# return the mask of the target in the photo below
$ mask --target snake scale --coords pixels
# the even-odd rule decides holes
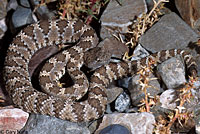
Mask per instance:
[[[83,57],[85,52],[97,45],[98,39],[93,29],[89,26],[78,20],[73,21],[65,20],[61,20],[40,21],[34,24],[29,25],[18,34],[8,48],[4,66],[4,77],[6,85],[6,89],[16,107],[18,107],[27,112],[32,113],[44,114],[45,115],[54,116],[58,118],[75,122],[89,121],[100,118],[104,113],[107,104],[106,87],[114,80],[125,77],[129,75],[133,75],[140,70],[142,66],[146,65],[150,59],[156,61],[156,62],[153,66],[179,54],[183,57],[188,71],[190,75],[196,77],[197,72],[196,68],[196,64],[190,54],[183,50],[165,50],[152,54],[149,56],[136,61],[121,61],[117,63],[110,63],[102,66],[94,71],[88,83],[87,77],[80,71],[80,67],[84,64]],[[28,64],[35,52],[42,48],[54,45],[59,47],[72,42],[78,44],[57,54],[53,57],[49,59],[40,72],[40,81],[44,92],[41,92],[33,88],[28,68]],[[59,79],[65,72],[65,66],[70,75],[75,82],[73,86],[66,88],[59,86]],[[88,88],[87,99],[80,101],[76,101],[86,94]]]

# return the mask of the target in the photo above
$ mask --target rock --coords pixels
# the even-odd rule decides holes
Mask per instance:
[[[38,0],[30,0],[31,5],[35,8],[35,13],[38,19],[40,20],[55,19],[56,17],[55,13],[52,8],[51,12],[50,10],[47,6],[46,4],[40,5],[40,1]],[[53,0],[49,0],[48,2],[55,1]]]
[[[185,75],[185,69],[183,61],[181,57],[179,56],[175,57],[177,58],[173,57],[169,59],[170,60],[165,61],[159,65],[158,66],[158,71],[161,76],[163,81],[167,87],[168,88],[176,88],[185,83],[186,82]]]
[[[107,102],[108,100],[108,104],[109,103],[113,102],[123,91],[123,89],[118,87],[114,87],[110,88],[107,88],[106,92],[107,91],[106,95],[107,93],[108,98]]]
[[[98,120],[96,120],[92,122],[88,127],[89,130],[91,134],[95,134],[93,133],[95,132],[97,128],[99,123],[98,124]]]
[[[18,4],[16,0],[10,0],[7,6],[7,11],[10,11],[11,9],[16,10],[18,6]]]
[[[18,4],[16,0],[10,0],[8,3],[7,7],[7,11],[10,11],[11,9],[16,10],[18,6]]]
[[[26,125],[20,132],[20,134],[81,134],[90,134],[89,130],[88,129],[85,125],[86,124],[79,124],[63,120],[57,118],[44,115],[39,115],[31,114],[31,115]]]
[[[27,25],[33,23],[34,23],[33,16],[32,18],[32,13],[31,9],[26,8],[19,6],[18,6],[16,10],[13,14],[12,18],[12,22],[14,26],[14,28],[16,28]]]
[[[175,0],[175,4],[181,16],[185,21],[188,24],[194,28],[196,23],[198,22],[196,21],[200,21],[200,0],[184,0],[186,1],[180,0]]]
[[[4,35],[4,34],[7,30],[7,26],[5,22],[5,19],[6,18],[0,20],[0,40]]]
[[[127,93],[126,95],[126,92],[122,92],[124,93],[121,93],[118,97],[115,102],[115,109],[119,112],[123,112],[127,110],[129,108],[130,104],[130,98]]]
[[[145,0],[146,2],[147,7],[148,11],[151,11],[154,6],[154,1],[158,2],[158,0]],[[165,8],[161,8],[160,11],[162,14],[167,14],[171,12],[172,12],[169,8],[168,10],[168,6],[165,6]],[[166,5],[167,5],[167,4],[166,3]]]
[[[21,110],[21,109],[14,108],[12,109],[1,109],[0,112],[0,132],[8,134],[9,133],[18,133],[19,130],[23,128],[28,118],[29,114]]]
[[[197,134],[200,134],[200,105],[198,105],[200,104],[196,105],[196,107],[194,111],[195,117],[196,117],[195,120],[195,130]]]
[[[111,105],[112,104],[107,104],[105,113],[110,114],[114,113],[113,112]]]
[[[190,113],[191,113],[197,110],[198,109],[197,106],[199,106],[200,92],[200,88],[196,88],[198,89],[190,89],[190,90],[192,94],[192,95],[189,101],[186,101],[183,106],[184,107],[185,107],[184,111],[186,111]]]
[[[25,7],[28,8],[30,7],[29,1],[27,0],[20,0],[20,5]]]
[[[157,52],[163,50],[172,49],[177,48],[175,49],[182,48],[186,48],[190,41],[191,42],[196,42],[198,39],[198,34],[195,33],[183,20],[174,13],[172,11],[172,13],[164,15],[159,21],[148,30],[145,34],[141,36],[139,43],[141,43],[144,48],[152,52],[152,53]]]
[[[132,77],[132,81],[130,81],[128,89],[131,94],[132,105],[137,106],[139,103],[140,105],[140,101],[145,97],[144,91],[141,90],[141,86],[140,86],[138,81],[140,77],[140,75],[136,75]],[[160,93],[161,93],[162,90],[161,90],[159,82],[155,79],[156,80],[151,80],[149,83],[150,86],[151,86],[153,87],[149,87],[147,89],[147,93],[151,95],[149,96],[154,96]],[[150,78],[155,78],[152,73],[150,76]]]
[[[162,104],[161,107],[164,108],[168,109],[173,110],[176,108],[177,104],[174,102],[177,97],[176,93],[174,89],[169,89],[165,91],[160,95],[160,103]]]
[[[123,126],[126,126],[127,129],[131,131],[131,134],[152,134],[154,126],[155,120],[154,116],[153,115],[149,113],[144,112],[142,113],[122,113],[108,114],[104,115],[103,120],[98,129],[95,133],[95,134],[99,134],[100,131],[108,126],[110,126],[112,124],[119,124]]]
[[[145,0],[146,2],[146,6],[147,4],[148,11],[152,9],[154,5],[154,4],[153,0]],[[158,0],[154,0],[157,2],[158,2]]]
[[[125,127],[121,125],[117,124],[113,124],[113,125],[108,126],[100,131],[99,134],[131,134],[131,132]]]
[[[56,17],[55,18],[55,13],[50,11],[49,10],[46,5],[41,5],[41,6],[37,8],[36,13],[39,19],[44,19],[42,20],[47,19],[45,20],[50,19],[55,19]]]
[[[121,1],[117,1],[113,0],[111,1],[110,1],[100,20],[101,20],[102,24],[101,34],[100,34],[103,39],[107,37],[111,37],[112,33],[118,32],[123,33],[127,32],[127,26],[131,24],[130,20],[133,19],[134,19],[135,16],[138,16],[143,13],[147,12],[146,5],[144,1],[142,0],[135,0],[134,2],[131,0]]]
[[[132,56],[131,61],[135,60],[139,60],[140,59],[148,56],[150,54],[140,45],[142,44],[138,44],[133,53],[133,58]]]
[[[130,81],[132,77],[125,77],[127,78],[120,79],[117,81],[119,86],[127,89],[129,84],[129,80]]]

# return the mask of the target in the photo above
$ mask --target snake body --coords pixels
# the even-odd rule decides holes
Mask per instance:
[[[164,50],[151,55],[136,61],[127,62],[121,61],[118,63],[110,63],[102,66],[94,71],[94,73],[91,77],[89,83],[87,78],[80,70],[80,68],[84,62],[82,58],[85,52],[97,45],[98,39],[93,29],[89,26],[80,21],[54,20],[50,21],[41,21],[31,25],[22,30],[15,38],[8,48],[7,55],[4,66],[4,77],[6,84],[6,88],[16,107],[20,108],[27,112],[54,116],[58,118],[75,122],[89,121],[100,118],[104,114],[107,102],[106,87],[113,81],[130,75],[134,75],[138,71],[151,60],[157,61],[153,66],[179,54],[183,57],[190,75],[196,77],[197,72],[196,68],[196,64],[190,54],[183,50]],[[54,45],[60,47],[58,46],[73,42],[72,43],[78,42],[76,45],[55,55],[52,59],[51,57],[44,66],[40,73],[40,80],[44,92],[40,92],[33,88],[28,68],[28,63],[36,52],[41,48]],[[65,66],[70,75],[75,82],[73,86],[64,89],[62,86],[57,86],[60,78],[65,72],[64,70]],[[75,101],[82,97],[87,91],[88,88],[88,92],[87,99],[82,101]]]

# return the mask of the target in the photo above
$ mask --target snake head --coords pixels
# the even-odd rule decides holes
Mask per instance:
[[[94,47],[96,48],[91,49],[86,52],[85,51],[84,58],[84,63],[87,67],[92,69],[93,70],[94,70],[102,66],[103,65],[108,64],[111,60],[111,54],[108,52],[103,50],[99,47]]]

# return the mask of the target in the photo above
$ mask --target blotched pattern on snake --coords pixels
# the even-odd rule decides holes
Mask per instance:
[[[190,75],[196,77],[197,72],[196,68],[196,64],[190,54],[183,50],[164,50],[151,55],[136,61],[132,61],[128,62],[122,61],[118,63],[109,63],[95,70],[95,72],[91,77],[89,83],[84,73],[80,71],[80,68],[84,63],[83,57],[85,52],[92,48],[97,47],[98,39],[93,29],[87,25],[78,20],[73,21],[61,20],[52,20],[50,21],[40,21],[25,28],[17,35],[8,49],[4,67],[4,77],[6,84],[6,88],[16,107],[18,107],[29,113],[35,113],[48,115],[75,122],[88,121],[97,119],[103,115],[107,104],[106,87],[113,81],[127,76],[136,74],[136,72],[140,70],[142,66],[147,65],[148,61],[152,60],[157,63],[153,66],[179,54],[183,57]],[[54,57],[50,58],[44,66],[40,73],[40,78],[41,86],[44,92],[40,92],[33,88],[29,74],[28,64],[35,52],[44,47],[54,45],[58,47],[61,46],[65,46],[66,43],[77,43],[76,45],[57,54]],[[65,66],[72,79],[76,81],[73,86],[64,89],[59,82],[59,80],[65,72]],[[81,102],[76,101],[86,94],[88,88],[88,99]]]

